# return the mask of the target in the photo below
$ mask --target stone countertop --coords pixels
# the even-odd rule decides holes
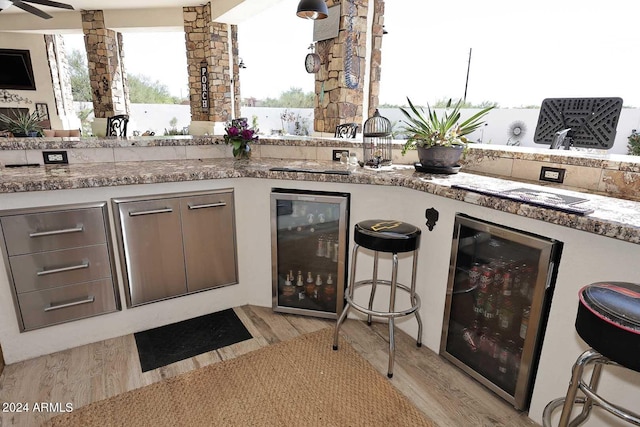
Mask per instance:
[[[524,187],[549,191],[547,187],[461,172],[454,175],[444,175],[419,173],[411,166],[399,165],[377,170],[352,166],[350,175],[281,171],[269,171],[273,167],[306,169],[316,171],[345,171],[348,167],[330,161],[256,159],[237,161],[226,159],[204,159],[200,160],[180,160],[81,164],[12,168],[3,168],[0,172],[0,193],[7,193],[114,186],[246,177],[257,178],[382,185],[403,187],[547,222],[633,243],[640,244],[640,202],[626,200],[553,188],[553,192],[588,199],[579,206],[595,210],[592,214],[581,216],[454,188],[451,185],[467,185],[498,191]]]

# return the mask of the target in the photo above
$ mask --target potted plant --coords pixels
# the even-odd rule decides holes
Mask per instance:
[[[42,128],[39,123],[41,120],[40,114],[35,110],[31,113],[26,113],[19,110],[13,113],[13,117],[5,114],[0,114],[0,121],[4,123],[5,127],[17,137],[27,137],[25,136],[35,137],[41,135]]]
[[[409,149],[417,149],[420,163],[423,167],[451,168],[456,166],[469,140],[465,137],[480,127],[485,122],[481,120],[494,106],[484,108],[463,122],[459,122],[461,115],[460,111],[463,104],[462,99],[452,106],[452,99],[448,100],[444,113],[440,116],[428,106],[426,115],[422,107],[416,107],[408,97],[409,109],[400,108],[406,119],[403,126],[403,131],[408,137],[402,149],[403,156]]]

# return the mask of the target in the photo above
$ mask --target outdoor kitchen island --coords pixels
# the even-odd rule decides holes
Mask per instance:
[[[2,210],[109,201],[116,198],[233,188],[235,195],[236,234],[239,284],[132,308],[123,307],[121,311],[22,333],[19,332],[7,274],[0,271],[0,343],[8,363],[154,327],[244,304],[271,307],[271,281],[269,195],[273,187],[296,189],[347,192],[351,194],[351,224],[370,218],[394,218],[421,226],[424,234],[418,264],[418,291],[422,300],[421,314],[424,324],[423,344],[438,353],[442,328],[454,217],[458,213],[555,239],[564,243],[529,414],[534,421],[541,423],[542,410],[548,401],[565,393],[572,363],[585,348],[574,329],[578,290],[588,283],[610,280],[639,282],[637,262],[640,253],[640,202],[557,189],[553,191],[585,198],[584,206],[595,210],[592,214],[581,216],[453,188],[452,185],[471,185],[493,190],[536,185],[461,172],[456,175],[435,175],[416,173],[412,166],[400,165],[381,171],[352,168],[350,174],[318,173],[324,171],[346,171],[348,167],[326,160],[282,160],[257,156],[248,161],[237,161],[227,158],[215,159],[127,161],[76,164],[29,168],[2,168],[0,175],[0,205]],[[632,408],[640,406],[639,395],[640,377],[616,374],[603,376],[602,389],[614,401]],[[431,232],[425,225],[425,210],[430,208],[439,211],[439,218]],[[118,289],[124,302],[122,269],[117,265]],[[410,334],[415,334],[413,322],[399,322],[398,326]],[[308,172],[270,171],[273,167],[303,169]],[[399,281],[408,282],[408,277],[399,277]],[[113,211],[110,216],[113,234]]]

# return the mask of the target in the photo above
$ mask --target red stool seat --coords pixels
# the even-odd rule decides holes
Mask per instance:
[[[579,293],[579,306],[575,326],[580,337],[590,346],[609,359],[635,371],[640,371],[640,285],[623,282],[598,282],[583,287]]]

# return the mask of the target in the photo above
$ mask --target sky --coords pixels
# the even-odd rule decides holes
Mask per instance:
[[[487,101],[496,102],[502,107],[538,106],[545,97],[622,97],[625,105],[640,107],[637,71],[639,61],[640,34],[637,30],[640,2],[625,0],[538,0],[525,3],[508,0],[481,2],[474,0],[441,1],[387,0],[385,4],[385,28],[389,33],[383,36],[380,103],[404,104],[407,96],[419,104],[432,103],[442,98],[463,98],[468,65],[469,69],[467,100],[473,103]],[[239,54],[248,68],[240,70],[242,97],[275,98],[291,87],[297,87],[306,92],[314,90],[314,77],[304,70],[304,59],[312,42],[313,22],[299,18],[294,14],[299,0],[282,0],[270,9],[239,24]],[[124,33],[125,64],[129,73],[144,74],[166,85],[173,95],[187,95],[186,58],[184,54],[184,35],[180,33]],[[76,36],[77,41],[67,40],[67,46],[83,49],[81,36]]]

